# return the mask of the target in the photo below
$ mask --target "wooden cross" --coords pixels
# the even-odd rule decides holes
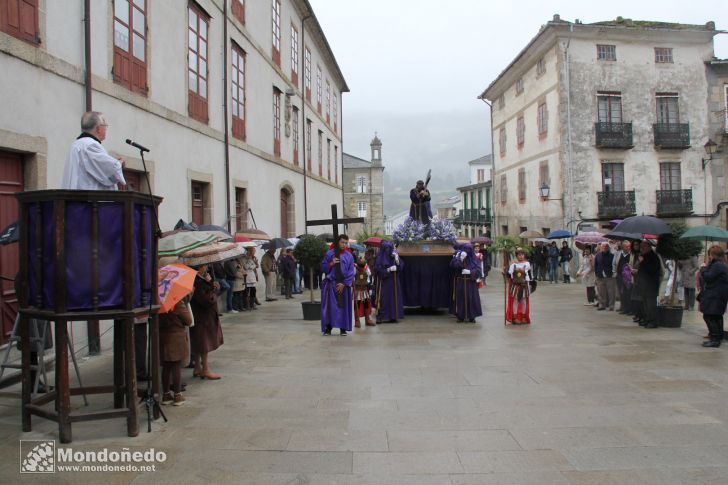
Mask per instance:
[[[358,223],[364,223],[365,219],[361,217],[353,218],[349,218],[339,219],[337,216],[337,204],[331,204],[331,209],[332,219],[314,220],[306,221],[306,227],[312,226],[333,225],[333,230],[334,242],[336,242],[338,238],[339,234],[338,227],[339,224]]]

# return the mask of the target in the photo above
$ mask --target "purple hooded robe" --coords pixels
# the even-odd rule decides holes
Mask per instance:
[[[377,322],[395,321],[404,318],[404,309],[401,278],[401,272],[405,264],[400,257],[398,264],[392,254],[394,250],[393,244],[389,241],[383,240],[381,244],[376,257],[374,270],[377,276],[377,286],[375,290],[376,295],[377,315]],[[393,266],[396,266],[398,270],[393,272],[388,270]]]
[[[330,249],[319,266],[324,277],[321,287],[322,320],[321,327],[323,333],[328,326],[348,331],[352,331],[353,305],[352,285],[355,276],[354,259],[351,253],[343,250],[339,255],[340,263],[339,262],[340,272],[338,270],[337,265],[329,266],[336,255],[335,250]],[[336,293],[336,286],[338,282],[342,282],[345,286],[341,295]]]
[[[449,266],[457,271],[455,278],[455,284],[453,290],[453,296],[454,308],[451,309],[451,314],[455,315],[459,322],[466,320],[475,322],[475,318],[482,315],[482,311],[479,292],[476,280],[482,276],[479,262],[476,258],[471,244],[466,244],[461,247],[460,251],[456,252]],[[466,256],[463,260],[459,259],[460,252],[464,252]],[[462,274],[463,269],[470,269],[470,274]]]

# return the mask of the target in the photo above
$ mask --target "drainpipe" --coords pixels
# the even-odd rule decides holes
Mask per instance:
[[[574,196],[573,179],[573,155],[572,136],[571,113],[571,105],[570,74],[571,76],[569,50],[571,37],[569,37],[564,49],[566,77],[567,105],[567,161],[568,165],[567,169],[568,197],[568,210],[563,220],[569,220],[573,219]],[[573,32],[573,25],[570,25],[570,32]]]
[[[226,211],[226,229],[231,233],[231,208],[230,171],[229,131],[228,114],[228,89],[227,85],[228,55],[228,25],[227,6],[228,2],[224,1],[223,6],[223,89],[224,140],[225,177]]]
[[[84,0],[84,34],[85,56],[85,111],[92,111],[92,72],[91,49],[91,41],[90,6],[91,0]]]
[[[302,152],[303,156],[303,184],[304,214],[304,233],[308,235],[308,227],[305,223],[308,219],[307,212],[307,165],[308,163],[306,145],[306,140],[308,132],[308,124],[306,120],[306,107],[305,52],[306,48],[305,37],[305,21],[313,16],[309,14],[302,17],[301,22],[301,45],[304,49],[300,56],[301,67],[299,72],[301,73],[302,77],[301,81],[302,119],[301,127],[304,135],[301,137],[303,148]],[[343,146],[342,148],[342,158],[343,156]]]

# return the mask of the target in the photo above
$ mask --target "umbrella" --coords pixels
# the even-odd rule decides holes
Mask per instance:
[[[518,237],[526,239],[541,238],[545,236],[540,232],[535,230],[534,230],[526,230],[528,231],[521,232]]]
[[[194,267],[224,261],[242,256],[245,252],[243,248],[239,248],[236,243],[216,242],[201,246],[183,253],[179,257],[180,261],[185,264]]]
[[[249,238],[253,240],[264,240],[266,241],[272,239],[268,234],[261,230],[252,228],[244,228],[236,233],[236,236],[241,236]]]
[[[219,242],[224,241],[229,242],[232,240],[232,236],[228,233],[224,231],[212,230],[199,230],[198,233],[214,236],[215,242]]]
[[[570,238],[574,236],[568,231],[566,230],[555,230],[557,231],[550,232],[548,236],[547,237],[548,240],[557,239]]]
[[[374,237],[370,237],[364,241],[362,243],[366,246],[370,246],[379,247],[381,244],[382,238],[372,236]]]
[[[173,256],[195,248],[215,241],[215,236],[210,234],[193,231],[172,231],[160,239],[158,243],[158,252],[159,256]]]
[[[694,227],[687,230],[679,237],[682,239],[705,240],[718,241],[728,241],[728,231],[716,226],[710,225],[704,225],[702,226]]]
[[[605,233],[605,237],[612,240],[639,240],[643,239],[642,233],[632,233],[617,231],[613,231],[606,234]]]
[[[360,244],[356,243],[350,243],[349,246],[350,249],[358,251],[365,251],[366,249],[366,247]]]
[[[243,242],[241,242],[235,243],[241,248],[256,247],[258,246],[255,242],[251,241],[247,241]]]
[[[585,232],[577,234],[575,238],[575,242],[588,245],[601,244],[599,243],[607,242],[607,238],[603,234],[599,232],[594,231],[592,232]]]
[[[209,224],[205,224],[203,225],[199,225],[198,228],[199,231],[218,231],[222,232],[226,234],[231,238],[233,237],[232,235],[225,227],[217,225]]]
[[[325,241],[326,242],[333,242],[334,237],[333,233],[321,233],[323,234],[318,234],[317,237]]]
[[[234,237],[234,242],[238,243],[241,242],[248,242],[252,241],[252,238],[245,236],[240,233],[236,233]]]
[[[633,216],[625,219],[615,227],[613,232],[632,233],[661,235],[666,234],[671,234],[672,230],[665,222],[655,217],[649,216]]]
[[[179,301],[193,291],[195,277],[198,272],[194,269],[184,265],[175,263],[159,268],[158,291],[160,306],[159,313],[166,313],[172,310]]]
[[[294,246],[289,240],[281,238],[274,238],[269,241],[263,244],[262,248],[267,250],[270,249],[279,249]]]
[[[18,222],[15,222],[6,227],[0,234],[0,245],[5,245],[20,241],[19,240],[19,229]]]
[[[616,226],[617,225],[623,221],[623,219],[612,219],[614,220],[610,220],[609,222],[612,226]]]
[[[475,243],[477,243],[485,245],[491,245],[493,241],[489,238],[485,236],[478,236],[480,237],[476,237],[470,242]],[[542,237],[542,236],[543,235],[539,236]]]

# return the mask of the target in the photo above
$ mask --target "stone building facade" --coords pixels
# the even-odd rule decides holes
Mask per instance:
[[[458,236],[465,238],[472,238],[480,236],[490,231],[493,220],[493,187],[492,180],[493,166],[492,155],[487,155],[468,162],[470,173],[470,184],[457,188],[463,204],[454,222],[458,232]]]
[[[342,203],[342,94],[349,90],[331,49],[308,0],[197,0],[166,2],[123,0],[90,3],[90,11],[85,13],[83,0],[24,2],[9,0],[0,19],[0,90],[3,94],[0,112],[0,163],[2,203],[3,227],[18,215],[11,191],[59,188],[69,147],[80,131],[80,117],[89,107],[104,113],[109,126],[105,146],[112,155],[125,158],[129,185],[138,190],[147,191],[139,152],[123,142],[127,137],[152,149],[146,158],[152,192],[164,198],[159,214],[162,229],[170,229],[180,219],[230,226],[232,230],[252,222],[251,213],[258,227],[275,236],[292,236],[305,232],[305,220],[330,217],[330,203]],[[1,274],[14,274],[7,257],[3,256]],[[1,310],[13,303],[5,290]],[[85,39],[91,47],[86,58]],[[4,316],[3,333],[8,330]]]
[[[574,231],[580,223],[588,222],[605,228],[610,220],[636,214],[650,214],[695,225],[705,223],[705,213],[713,213],[723,194],[716,190],[712,173],[704,173],[701,167],[705,144],[711,135],[709,127],[708,79],[705,63],[713,58],[714,24],[694,25],[636,21],[626,19],[590,24],[563,21],[557,16],[546,25],[479,97],[491,105],[494,160],[495,234],[517,234],[526,228],[544,232],[564,228]]]
[[[344,214],[348,217],[363,217],[365,220],[364,224],[349,224],[347,229],[351,238],[361,233],[374,234],[384,234],[385,230],[384,201],[384,183],[383,179],[384,167],[382,163],[382,142],[376,135],[370,144],[371,154],[370,162],[344,152],[343,166]]]

